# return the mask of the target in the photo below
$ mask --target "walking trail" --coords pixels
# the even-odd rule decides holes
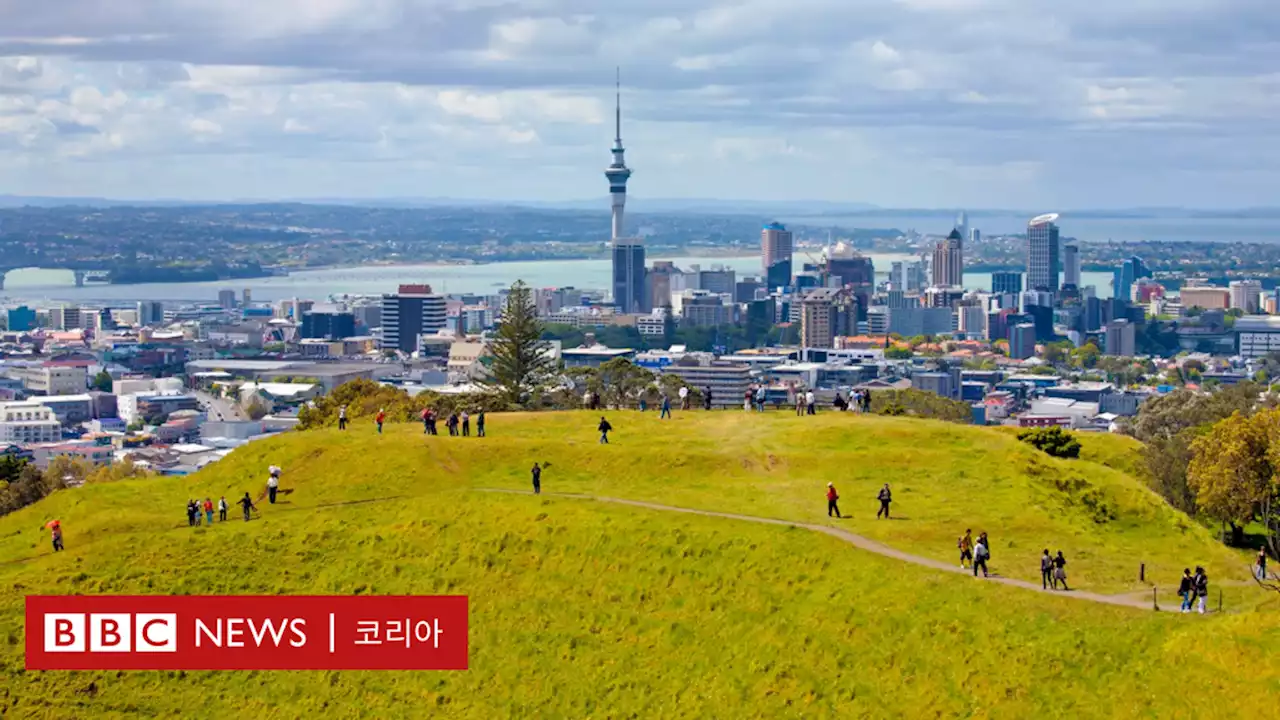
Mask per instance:
[[[680,507],[618,498],[577,494],[544,492],[543,495],[560,498],[585,500],[638,507],[656,511],[671,512],[799,528],[830,535],[865,551],[943,572],[971,575],[973,571],[962,569],[953,564],[904,552],[843,529],[825,525]],[[1065,592],[1045,589],[1031,582],[992,575],[987,581],[1066,598],[1139,609],[1152,610],[1152,601],[1133,594],[1110,595],[1074,590]],[[481,491],[517,494],[531,494],[527,491],[493,488],[476,488]],[[1162,608],[1161,610],[1173,612],[1174,608]]]

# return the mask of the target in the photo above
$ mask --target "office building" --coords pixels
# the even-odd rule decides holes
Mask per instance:
[[[734,270],[716,267],[710,270],[697,269],[697,289],[701,289],[714,294],[721,294],[733,297],[736,292],[736,274]]]
[[[1115,273],[1113,297],[1129,298],[1131,294],[1131,287],[1138,279],[1151,277],[1151,273],[1140,258],[1134,256],[1122,262],[1121,267]]]
[[[162,303],[158,301],[148,301],[144,300],[137,303],[138,324],[142,326],[156,326],[164,324],[164,308]]]
[[[892,289],[909,293],[920,291],[926,284],[926,276],[924,264],[919,262],[910,262],[894,261],[891,266],[889,282]]]
[[[11,332],[23,332],[32,330],[37,327],[37,314],[35,310],[24,305],[7,310],[7,329]]]
[[[61,438],[61,424],[57,419],[52,409],[34,401],[0,403],[0,444],[13,444],[22,445],[59,442]]]
[[[235,290],[225,289],[218,292],[218,303],[221,308],[230,310],[236,308],[236,294]]]
[[[73,395],[85,393],[88,383],[87,364],[52,361],[16,367],[10,370],[10,374],[21,381],[25,390],[31,395]]]
[[[857,302],[850,290],[843,288],[818,288],[807,291],[801,301],[801,347],[806,348],[834,348],[834,337],[857,335]]]
[[[763,283],[759,278],[749,277],[738,281],[735,286],[733,296],[735,302],[744,303],[755,301],[760,297],[768,296]]]
[[[1036,326],[1031,323],[1023,323],[1013,324],[1009,329],[1009,357],[1016,360],[1023,360],[1034,356],[1036,351]]]
[[[1022,292],[1023,277],[1022,273],[1014,271],[997,271],[992,274],[992,290],[993,294],[1018,294]]]
[[[1127,319],[1116,319],[1106,324],[1103,351],[1105,355],[1129,357],[1133,357],[1136,353],[1136,326]]]
[[[1261,308],[1262,285],[1260,281],[1251,279],[1233,281],[1229,283],[1230,307],[1234,309],[1240,309],[1246,314],[1254,314],[1259,312]]]
[[[767,286],[771,289],[790,285],[792,275],[793,235],[781,223],[773,222],[764,226],[761,233],[762,267]]]
[[[981,231],[977,228],[971,228],[969,232],[968,239],[970,245],[977,246],[981,241]]]
[[[1055,214],[1045,214],[1037,217],[1030,221],[1027,230],[1027,270],[1026,283],[1027,289],[1056,293],[1059,288],[1060,263],[1059,228],[1056,223],[1059,216]]]
[[[1280,317],[1272,316],[1247,316],[1237,319],[1234,328],[1237,338],[1237,351],[1240,356],[1249,359],[1263,358],[1272,353],[1280,352]]]
[[[1200,308],[1206,310],[1223,310],[1228,309],[1231,300],[1229,290],[1225,288],[1199,285],[1183,287],[1180,292],[1181,304],[1186,308]]]
[[[959,230],[953,229],[947,237],[937,243],[933,252],[932,265],[932,285],[943,287],[963,287],[963,236]]]
[[[936,308],[914,307],[916,308],[892,308],[888,310],[888,332],[898,334],[904,337],[926,336],[946,334],[953,331],[953,312],[950,307]]]
[[[648,305],[653,309],[662,308],[671,306],[673,292],[678,290],[673,281],[678,277],[682,277],[683,273],[670,261],[655,261],[646,273],[647,299]]]
[[[712,327],[734,323],[733,311],[735,306],[725,304],[725,296],[700,290],[687,290],[675,298],[682,325],[697,327]]]
[[[958,332],[963,333],[967,339],[982,339],[986,337],[987,315],[985,308],[978,306],[960,306],[955,309],[956,317],[955,325]]]
[[[50,309],[50,325],[53,329],[62,331],[79,329],[83,327],[80,307],[66,304]]]
[[[381,347],[411,353],[419,350],[419,335],[436,333],[445,328],[447,310],[445,297],[433,293],[430,285],[416,284],[400,285],[397,293],[383,295],[381,317],[383,334]]]
[[[312,339],[338,340],[356,335],[354,314],[338,308],[330,308],[324,309],[314,308],[309,312],[305,312],[302,317],[300,332],[301,338]]]
[[[1062,247],[1063,259],[1063,285],[1078,289],[1081,282],[1081,264],[1079,251],[1079,247],[1074,244],[1068,244]]]
[[[679,376],[686,384],[704,391],[711,389],[711,400],[713,408],[741,408],[744,395],[751,382],[751,366],[747,364],[716,360],[692,362],[692,356],[686,356],[678,361],[662,367],[662,373]]]

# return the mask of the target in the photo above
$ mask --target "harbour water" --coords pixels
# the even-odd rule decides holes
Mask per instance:
[[[610,261],[606,259],[583,260],[514,262],[473,265],[419,265],[354,267],[295,272],[289,275],[225,282],[120,285],[88,284],[78,288],[70,271],[35,269],[14,270],[7,274],[3,294],[9,303],[20,302],[39,305],[62,302],[126,305],[144,299],[175,303],[216,301],[220,290],[234,289],[238,296],[247,288],[255,301],[275,301],[297,297],[320,301],[332,295],[375,295],[393,291],[402,283],[427,283],[437,292],[489,294],[520,280],[533,287],[573,287],[602,290],[610,284]],[[752,257],[655,258],[671,260],[683,270],[697,264],[705,270],[718,265],[734,270],[742,277],[760,275],[760,258]],[[1081,280],[1096,287],[1099,297],[1110,297],[1110,273],[1085,273]],[[885,279],[893,261],[918,259],[914,256],[872,254],[878,277]],[[991,276],[987,273],[965,273],[966,287],[990,289]],[[797,253],[794,266],[798,268],[808,259]]]

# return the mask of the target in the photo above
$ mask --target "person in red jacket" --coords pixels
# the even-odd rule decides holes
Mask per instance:
[[[384,410],[380,409],[375,418],[377,429],[378,434],[382,433],[385,418],[385,414]]]
[[[829,482],[827,488],[828,514],[829,517],[833,515],[837,518],[842,518],[837,502],[839,497],[837,492],[833,484]]]

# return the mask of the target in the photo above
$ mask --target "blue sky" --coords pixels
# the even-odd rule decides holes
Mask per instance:
[[[435,197],[552,200],[604,197],[611,136],[614,65],[623,66],[624,127],[633,196],[867,202],[894,207],[1275,206],[1280,177],[1280,15],[1270,0],[504,0],[5,0],[0,1],[0,193],[144,198]]]

